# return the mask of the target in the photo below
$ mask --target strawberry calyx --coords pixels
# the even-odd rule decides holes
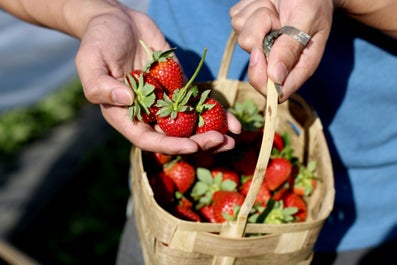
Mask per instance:
[[[192,97],[196,96],[198,92],[197,86],[190,87],[197,76],[204,62],[207,53],[207,49],[204,49],[204,52],[202,56],[199,64],[192,76],[188,81],[183,88],[175,90],[173,94],[172,93],[172,98],[165,94],[163,99],[157,101],[156,106],[160,108],[156,115],[161,117],[165,117],[170,116],[171,119],[176,119],[178,112],[193,111],[194,109],[192,106],[188,105],[189,101]]]
[[[263,115],[259,112],[259,110],[257,106],[252,99],[247,99],[241,102],[236,102],[234,106],[228,109],[240,122],[242,127],[242,130],[247,131],[256,131],[262,129],[264,125],[264,119]]]
[[[194,185],[192,189],[191,196],[193,200],[197,202],[196,209],[200,209],[201,207],[210,205],[213,200],[213,194],[218,191],[222,190],[223,191],[237,191],[237,183],[229,179],[223,179],[222,173],[219,173],[214,177],[209,169],[200,167],[199,166],[196,170],[197,181]]]
[[[128,107],[130,119],[135,123],[136,119],[141,120],[143,119],[142,114],[142,108],[146,114],[150,114],[149,108],[154,104],[156,100],[155,92],[155,86],[147,82],[144,82],[144,77],[142,71],[139,75],[137,80],[129,73],[124,76],[124,81],[126,85],[130,87],[134,91],[135,95],[134,101],[132,105]]]
[[[144,71],[148,72],[153,64],[159,62],[164,62],[168,59],[166,58],[172,58],[171,54],[176,50],[176,48],[172,48],[168,50],[164,51],[158,50],[151,52],[147,45],[141,40],[139,41],[142,46],[147,54],[151,59],[147,61],[144,67],[143,68]]]
[[[256,207],[257,213],[253,214],[248,220],[248,222],[253,223],[275,224],[292,223],[295,219],[294,214],[298,213],[298,207],[284,207],[284,204],[282,200],[277,201],[270,198],[266,203],[266,207],[261,207],[263,206]]]
[[[311,194],[314,190],[315,186],[315,182],[321,179],[315,174],[316,168],[316,162],[314,161],[310,161],[306,166],[302,165],[299,166],[299,171],[294,180],[293,186],[294,190],[301,190],[300,194],[306,196],[310,196]]]

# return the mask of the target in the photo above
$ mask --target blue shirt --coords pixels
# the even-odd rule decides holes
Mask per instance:
[[[397,238],[397,102],[394,96],[397,91],[397,42],[342,16],[336,15],[334,23],[334,27],[321,64],[315,74],[304,86],[300,92],[317,110],[324,126],[334,165],[336,198],[334,210],[324,226],[315,248],[322,251],[349,250],[373,246],[392,238]],[[228,0],[187,0],[182,4],[177,0],[152,0],[148,12],[155,20],[170,42],[172,46],[178,47],[177,55],[189,77],[196,67],[204,47],[208,47],[205,67],[198,80],[212,80],[216,78],[226,42],[232,29],[230,23],[229,8],[238,1]],[[248,63],[248,55],[237,46],[230,71],[230,78],[246,80],[246,67]]]

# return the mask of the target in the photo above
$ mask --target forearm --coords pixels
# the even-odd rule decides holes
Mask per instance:
[[[382,0],[377,1],[371,0],[335,0],[335,4],[336,8],[343,9],[348,15],[365,24],[369,26],[377,29],[394,38],[397,38],[397,21],[396,17],[397,5],[397,1],[393,0]]]
[[[80,39],[82,37],[88,23],[93,17],[103,14],[120,13],[123,7],[117,1],[109,0],[33,0],[0,0],[0,7],[6,11],[24,21],[34,24],[54,29]]]

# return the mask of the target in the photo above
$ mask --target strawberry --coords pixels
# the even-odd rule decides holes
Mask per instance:
[[[191,78],[183,88],[174,90],[172,94],[172,98],[165,94],[163,100],[158,100],[156,106],[160,108],[156,115],[157,123],[166,135],[181,137],[190,137],[194,132],[197,121],[197,116],[193,107],[189,104],[189,100],[198,94],[198,89],[196,86],[190,87],[202,66],[203,65],[207,50],[205,49],[199,65]]]
[[[201,94],[201,98],[196,106],[196,110],[199,115],[199,120],[198,125],[196,131],[197,134],[202,133],[213,130],[225,134],[228,129],[228,125],[225,111],[222,105],[218,101],[213,98],[208,97],[210,90],[206,90]]]
[[[149,180],[149,182],[152,188],[154,195],[154,197],[157,202],[160,206],[166,207],[172,204],[174,200],[175,185],[173,180],[167,175],[163,172],[158,172],[158,173],[151,176]]]
[[[212,206],[213,208],[213,215],[216,222],[221,223],[227,221],[231,221],[236,219],[239,211],[244,201],[245,197],[241,193],[234,191],[218,191],[214,193]]]
[[[180,157],[177,157],[176,159],[164,165],[163,169],[165,174],[169,176],[174,182],[178,190],[183,194],[189,190],[195,181],[196,177],[196,175],[195,168],[189,163],[185,161],[180,159]]]
[[[228,110],[240,121],[242,127],[242,131],[236,138],[236,143],[246,144],[250,144],[258,140],[262,136],[264,123],[264,116],[260,112],[255,102],[251,99],[247,99],[241,102],[236,102],[234,106]]]
[[[184,137],[190,137],[194,132],[196,125],[197,120],[197,116],[195,112],[191,111],[185,111],[183,112],[179,112],[174,115],[176,116],[157,116],[156,120],[158,124],[165,134],[169,136]]]
[[[159,108],[154,105],[158,99],[162,99],[164,91],[163,92],[163,87],[157,80],[146,73],[140,70],[136,70],[128,74],[124,77],[125,84],[129,86],[134,91],[135,95],[134,102],[129,108],[130,118],[134,121],[137,119],[144,122],[149,123],[155,122],[155,114]]]
[[[218,174],[214,175],[209,169],[198,167],[196,173],[198,181],[194,185],[190,194],[193,199],[196,203],[196,209],[199,209],[204,206],[209,205],[213,202],[213,197],[214,193],[221,190],[226,191],[236,191],[237,184],[234,180],[224,179],[223,174]]]
[[[279,133],[275,132],[274,137],[273,143],[273,147],[280,151],[282,151],[284,148],[284,142],[283,138]]]
[[[177,202],[178,204],[188,208],[192,208],[193,204],[193,202],[185,196],[185,195],[178,191],[175,192],[175,197],[177,200]]]
[[[216,221],[214,217],[213,209],[212,205],[208,205],[201,207],[199,210],[199,212],[203,219],[205,221],[213,223],[216,223]]]
[[[284,158],[280,157],[278,158],[274,158],[270,160],[267,168],[265,174],[265,181],[268,187],[271,191],[273,191],[280,187],[281,185],[287,181],[291,173],[292,169],[292,165],[290,161]]]
[[[183,220],[196,222],[200,222],[201,220],[201,218],[198,213],[197,213],[191,208],[186,207],[178,204],[177,206],[176,204],[172,210],[172,212],[174,216]]]
[[[289,184],[284,184],[286,185],[283,185],[279,188],[277,190],[273,191],[272,199],[275,200],[282,200],[286,194],[288,194],[291,190]]]
[[[277,224],[289,223],[295,220],[294,214],[296,214],[298,210],[296,207],[285,207],[283,201],[276,201],[272,199],[269,199],[266,207],[257,207],[258,212],[257,212],[249,217],[248,222],[253,223]]]
[[[258,206],[266,207],[267,200],[271,198],[271,194],[265,182],[263,181],[259,189],[255,202],[254,206]],[[240,188],[240,193],[245,196],[247,196],[247,195],[253,179],[251,176],[249,179],[244,182],[244,183]]]
[[[139,41],[147,53],[150,59],[145,66],[144,70],[157,79],[164,87],[168,93],[172,93],[174,90],[179,89],[183,87],[183,72],[181,67],[177,61],[172,57],[172,53],[174,52],[175,48],[164,51],[155,51],[152,53],[143,41]]]
[[[294,215],[296,219],[295,221],[300,222],[305,221],[307,217],[307,205],[303,198],[300,196],[294,193],[290,193],[286,195],[283,200],[286,207],[296,207],[298,210]]]
[[[159,165],[163,165],[169,162],[173,159],[173,157],[172,155],[168,155],[157,152],[156,152],[152,153],[152,154],[154,158],[155,163]]]
[[[310,161],[307,166],[301,165],[298,168],[298,172],[294,177],[292,185],[294,193],[301,196],[310,196],[314,190],[314,187],[315,189],[318,178],[315,174],[316,164],[316,162],[314,161]]]

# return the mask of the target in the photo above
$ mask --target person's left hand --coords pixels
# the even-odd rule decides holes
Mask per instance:
[[[315,0],[311,1],[295,0],[241,0],[231,8],[230,12],[233,28],[238,35],[238,43],[245,50],[250,53],[250,62],[248,72],[248,77],[249,81],[257,90],[266,95],[266,86],[268,78],[282,86],[283,95],[279,101],[284,101],[302,85],[314,72],[321,60],[329,34],[331,27],[334,8],[333,0]],[[283,26],[292,26],[312,36],[307,46],[305,47],[290,36],[284,34],[277,38],[272,48],[268,59],[266,59],[263,50],[263,41],[266,35],[273,30],[281,28]]]

